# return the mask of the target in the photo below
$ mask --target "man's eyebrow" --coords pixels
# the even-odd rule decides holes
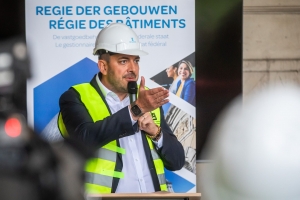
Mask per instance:
[[[130,59],[130,58],[126,56],[122,56],[117,59]],[[140,59],[140,57],[138,56],[133,59]]]
[[[117,58],[119,59],[129,59],[129,57],[123,56],[121,57]]]

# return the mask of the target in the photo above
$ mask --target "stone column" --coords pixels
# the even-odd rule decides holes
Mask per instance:
[[[287,84],[289,81],[300,85],[300,74],[298,73],[300,68],[300,0],[244,0],[243,29],[243,93],[245,101],[248,95],[255,90],[261,90],[262,86],[275,83],[280,84]]]

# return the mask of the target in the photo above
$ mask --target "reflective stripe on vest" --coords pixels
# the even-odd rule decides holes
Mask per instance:
[[[162,161],[157,153],[156,149],[155,149],[152,141],[149,137],[145,137],[147,138],[148,145],[149,145],[152,157],[158,178],[160,186],[161,191],[167,191],[167,186],[164,171],[164,166]],[[159,108],[155,110],[151,112],[152,118],[154,121],[156,125],[160,126],[160,121],[161,121],[160,117],[161,117]]]
[[[85,185],[87,194],[100,193],[111,193],[112,185],[113,178],[123,178],[124,174],[121,172],[115,171],[117,153],[125,154],[125,149],[118,146],[116,140],[114,140],[102,147],[97,151],[97,158],[93,158],[88,160],[85,168],[86,174],[86,181]],[[73,86],[73,88],[79,92],[81,100],[87,109],[94,122],[101,120],[110,115],[109,111],[101,97],[95,89],[90,83],[85,83]],[[164,172],[164,167],[162,161],[158,155],[150,138],[146,137],[148,142],[156,171],[158,178],[161,191],[167,191],[167,187]],[[58,122],[58,126],[61,133],[63,137],[67,137],[68,134],[61,116],[61,113],[59,113]],[[159,108],[151,112],[152,117],[154,121],[158,125],[160,125],[160,110]],[[102,112],[96,112],[100,110]]]

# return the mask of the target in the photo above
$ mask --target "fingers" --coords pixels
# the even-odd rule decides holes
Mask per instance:
[[[139,127],[141,130],[144,130],[150,122],[154,120],[152,120],[151,114],[152,113],[148,112],[139,117],[138,121]]]
[[[168,90],[167,90],[162,87],[158,87],[158,88],[149,89],[149,91],[151,95],[155,95],[162,92],[164,93],[168,93]]]
[[[160,97],[156,99],[155,98],[156,104],[164,105],[162,104],[164,104],[170,101],[167,99],[165,98],[167,97]]]
[[[156,105],[154,106],[158,107],[170,101],[167,99],[169,96],[169,91],[164,89],[162,91],[155,93],[152,95],[152,102]]]
[[[169,97],[169,91],[164,89],[164,90],[159,92],[155,94],[154,93],[154,98],[162,100],[168,97]]]
[[[141,77],[140,86],[138,97],[136,104],[141,108],[142,112],[148,112],[153,110],[163,105],[170,101],[167,99],[169,96],[169,91],[162,87],[155,88],[151,89],[145,89],[145,79],[142,75]]]
[[[157,104],[158,108],[159,107],[169,102],[169,99],[162,99],[164,100],[159,101],[161,100],[156,100],[158,101]]]
[[[157,101],[159,102],[169,97],[169,91],[163,88],[153,88],[155,89],[150,89],[146,91],[147,95],[148,100],[149,99],[152,99],[153,101],[153,102]]]
[[[140,87],[140,91],[142,89],[143,90],[145,86],[145,80],[143,76],[141,76]]]
[[[140,130],[144,130],[146,132],[151,135],[154,135],[157,131],[157,125],[156,127],[154,120],[153,122],[152,116],[150,112],[148,112],[146,113],[138,119],[139,123],[139,126]]]

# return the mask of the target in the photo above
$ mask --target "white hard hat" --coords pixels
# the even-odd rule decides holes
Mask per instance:
[[[123,54],[130,55],[136,55],[140,56],[147,55],[148,53],[142,50],[138,37],[135,32],[126,25],[125,24],[117,23],[112,23],[110,24],[100,31],[96,39],[95,46],[94,51],[93,49],[93,54],[96,55],[98,50],[105,50],[110,52]]]
[[[202,193],[208,197],[204,199],[213,200],[280,200],[284,199],[293,200],[300,200],[300,194],[299,190],[300,180],[300,159],[299,155],[300,147],[300,91],[299,86],[297,86],[287,84],[283,86],[276,85],[276,86],[264,88],[261,92],[254,93],[244,101],[240,98],[233,102],[230,106],[219,118],[210,134],[210,138],[205,149],[205,156],[214,160],[201,170],[200,180],[203,181],[203,189]]]

